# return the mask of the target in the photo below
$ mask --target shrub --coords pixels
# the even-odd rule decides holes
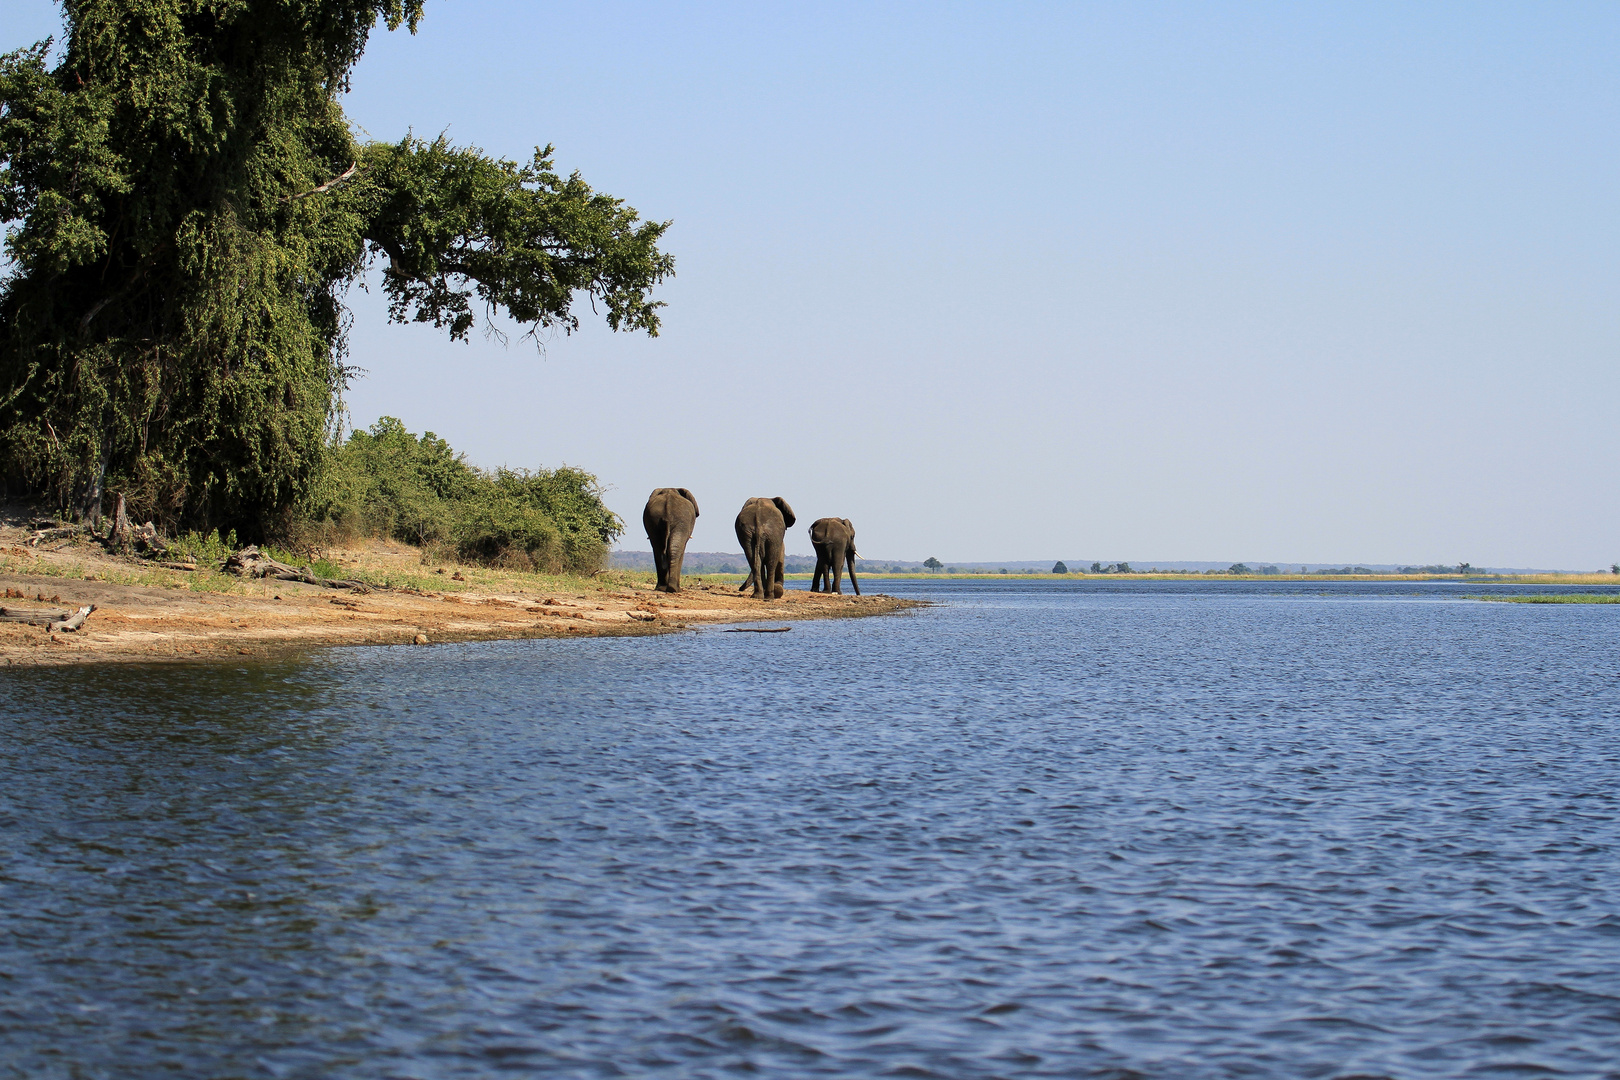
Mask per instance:
[[[232,529],[223,539],[217,530],[211,530],[207,535],[194,531],[177,538],[168,545],[168,551],[177,558],[202,564],[212,564],[216,570],[229,554],[237,550],[239,546],[236,534]]]
[[[601,501],[602,489],[595,476],[578,468],[482,471],[430,431],[417,437],[395,418],[383,417],[367,431],[356,431],[335,452],[330,478],[306,518],[289,526],[290,539],[348,534],[386,536],[427,548],[453,551],[463,559],[524,570],[541,569],[550,572],[587,572],[600,567],[612,540],[623,533],[623,522]]]

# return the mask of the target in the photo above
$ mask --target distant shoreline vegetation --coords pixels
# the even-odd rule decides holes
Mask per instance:
[[[1608,572],[1482,573],[1409,574],[1387,571],[1315,571],[1307,573],[1234,573],[1218,571],[1139,570],[1128,574],[1133,580],[1184,581],[1206,580],[1291,582],[1308,581],[1457,581],[1481,583],[1593,583],[1620,588],[1620,584]],[[1078,572],[1057,575],[1040,571],[994,572],[982,570],[932,571],[903,570],[898,572],[877,568],[858,567],[858,573],[863,577],[923,580],[1088,580],[1104,576]],[[789,578],[810,575],[789,573]]]
[[[1060,560],[1054,563],[1025,561],[949,563],[933,557],[923,561],[861,559],[856,562],[857,574],[878,576],[965,577],[999,576],[1044,578],[1119,575],[1189,578],[1196,577],[1319,579],[1336,577],[1492,579],[1501,577],[1593,575],[1620,585],[1620,570],[1611,567],[1612,577],[1599,571],[1577,571],[1476,567],[1466,562],[1448,565],[1282,564],[1236,562],[1229,564],[1179,562],[1169,564]],[[686,571],[713,574],[747,573],[747,567],[740,552],[686,552]],[[651,551],[613,551],[609,568],[624,570],[653,570]],[[814,557],[807,555],[787,555],[784,568],[788,574],[813,573]]]
[[[1620,603],[1620,593],[1580,593],[1574,594],[1504,595],[1476,595],[1464,597],[1468,599],[1495,602],[1541,604],[1613,604]]]
[[[937,570],[923,562],[857,560],[856,571],[860,577],[922,580],[1078,580],[1100,576],[1124,575],[1136,580],[1230,580],[1303,581],[1354,580],[1418,581],[1443,579],[1488,582],[1620,584],[1620,577],[1605,572],[1532,572],[1486,571],[1469,566],[1461,573],[1458,566],[1431,566],[1376,569],[1358,565],[1292,569],[1266,564],[1253,567],[1240,562],[1223,568],[1187,568],[1133,567],[1130,563],[1093,564],[1091,569],[1075,570],[1062,561],[1048,569],[1044,566],[980,564],[952,565],[935,559]],[[743,578],[748,571],[741,553],[687,551],[684,570],[689,574]],[[652,570],[651,552],[614,551],[608,565],[615,570]],[[813,557],[792,555],[785,557],[785,573],[790,579],[809,578],[815,566]]]
[[[1190,572],[1137,572],[1130,577],[1132,581],[1237,584],[1247,582],[1370,582],[1413,583],[1451,581],[1483,585],[1542,584],[1570,586],[1587,584],[1617,587],[1609,573],[1478,574],[1463,578],[1456,575],[1407,575],[1384,572],[1352,575],[1290,574],[1268,575],[1212,575]],[[1048,572],[990,573],[982,571],[957,573],[873,570],[859,569],[861,580],[928,581],[1074,581],[1101,580],[1098,575],[1079,573],[1055,575]],[[1562,594],[1563,598],[1468,595],[1460,598],[1528,603],[1620,603],[1620,590],[1612,593]],[[748,576],[742,571],[708,570],[695,572],[686,570],[687,576],[742,581]],[[811,572],[789,572],[783,576],[786,581],[810,581]]]

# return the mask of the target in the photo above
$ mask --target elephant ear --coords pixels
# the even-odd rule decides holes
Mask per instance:
[[[694,517],[701,516],[695,498],[688,489],[682,488],[677,488],[676,491],[684,498],[692,504],[694,512]]]
[[[852,536],[854,532],[852,522],[848,519],[841,519],[842,523],[849,529]]]
[[[778,496],[771,500],[777,507],[782,512],[786,526],[792,527],[796,521],[796,516],[790,506],[782,497]]]

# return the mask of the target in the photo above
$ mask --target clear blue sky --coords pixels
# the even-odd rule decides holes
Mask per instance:
[[[748,495],[785,495],[802,517],[849,516],[872,558],[1449,562],[1591,568],[1620,559],[1620,426],[1613,417],[1620,384],[1619,154],[1620,4],[677,5],[431,2],[419,34],[376,34],[345,107],[373,138],[440,133],[512,158],[551,141],[560,166],[673,226],[666,243],[678,259],[663,336],[653,341],[592,327],[546,345],[452,344],[427,328],[385,326],[377,297],[357,294],[352,358],[370,371],[348,396],[356,425],[386,413],[438,433],[480,465],[580,465],[600,474],[640,549],[639,509],[652,486],[689,486],[704,507],[694,549],[731,549],[735,510]],[[5,0],[6,48],[53,31],[51,4]]]

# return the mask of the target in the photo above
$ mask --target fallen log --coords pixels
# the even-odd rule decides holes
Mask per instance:
[[[255,546],[248,546],[227,557],[222,567],[222,571],[242,576],[299,582],[328,588],[349,589],[362,593],[369,593],[375,586],[356,580],[323,578],[316,575],[306,566],[296,568],[271,558]]]
[[[63,631],[71,632],[79,629],[91,613],[96,609],[94,605],[82,606],[71,615],[59,620],[50,622],[47,626],[48,631],[52,633]]]
[[[27,541],[28,546],[36,546],[42,542],[46,542],[87,533],[91,530],[86,525],[67,525],[38,530],[37,529]]]
[[[724,630],[725,633],[781,633],[790,631],[793,627],[779,627],[777,628],[733,628]]]
[[[0,607],[0,621],[19,622],[34,625],[48,625],[53,622],[69,619],[72,613],[65,611]]]

